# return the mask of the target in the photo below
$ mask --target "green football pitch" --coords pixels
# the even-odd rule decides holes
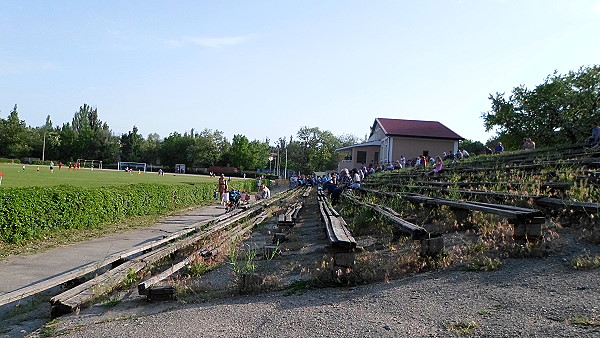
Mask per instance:
[[[194,175],[165,173],[164,176],[160,176],[155,172],[140,173],[136,172],[128,173],[123,171],[109,170],[90,170],[89,168],[74,170],[70,170],[64,166],[60,170],[57,165],[52,172],[48,166],[26,165],[24,171],[21,164],[0,164],[0,172],[3,172],[0,188],[11,187],[40,186],[70,185],[86,187],[109,186],[142,183],[183,184],[191,184],[201,182],[213,182],[217,184],[219,178],[200,175]]]

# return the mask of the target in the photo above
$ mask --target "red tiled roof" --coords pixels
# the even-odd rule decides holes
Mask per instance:
[[[439,122],[435,121],[406,120],[400,119],[377,118],[376,117],[373,128],[377,122],[382,128],[385,134],[389,136],[396,136],[419,137],[430,138],[453,139],[461,140],[463,138]]]

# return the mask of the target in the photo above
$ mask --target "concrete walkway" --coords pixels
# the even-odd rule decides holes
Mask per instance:
[[[52,249],[38,253],[13,256],[0,260],[0,296],[27,286],[79,268],[91,263],[101,262],[111,255],[132,249],[152,241],[159,240],[173,233],[189,228],[202,221],[216,217],[225,213],[225,208],[216,202],[214,204],[195,208],[182,213],[167,217],[154,225],[114,234],[91,240]],[[275,193],[285,190],[279,187],[271,190]],[[254,197],[249,203],[255,203]]]

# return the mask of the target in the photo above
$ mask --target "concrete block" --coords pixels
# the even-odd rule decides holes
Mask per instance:
[[[453,208],[451,210],[453,211],[457,224],[462,225],[466,225],[467,223],[468,217],[470,212],[469,211],[469,210]]]
[[[287,240],[287,238],[286,234],[282,233],[276,233],[274,234],[273,243],[276,243],[274,244],[280,243]]]
[[[176,299],[175,287],[171,286],[156,286],[148,289],[147,292],[147,299],[150,301],[155,301],[172,300]]]
[[[433,256],[437,255],[443,251],[444,245],[443,237],[439,236],[437,237],[432,237],[428,239],[424,239],[420,241],[421,245],[421,249],[420,252],[421,256]]]
[[[530,224],[526,224],[525,227],[525,234],[528,238],[532,238],[536,239],[542,237],[542,224],[540,223],[534,223]]]
[[[525,238],[525,225],[520,223],[517,223],[513,224],[513,239],[516,240],[521,240]]]
[[[353,268],[355,263],[355,253],[350,252],[346,252],[344,253],[334,253],[333,256],[334,261],[334,265],[340,267],[346,267]]]

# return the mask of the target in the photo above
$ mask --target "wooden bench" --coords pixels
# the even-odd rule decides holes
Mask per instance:
[[[590,213],[596,213],[596,214],[600,212],[600,203],[579,202],[554,198],[546,197],[539,197],[534,200],[537,205],[554,208],[555,209],[567,209],[581,212]]]
[[[295,223],[297,218],[300,211],[303,207],[303,203],[301,202],[297,202],[287,207],[285,212],[279,215],[278,218],[278,224],[280,225],[284,225],[293,226]]]
[[[322,221],[324,222],[328,238],[331,245],[335,250],[352,251],[356,248],[356,242],[347,227],[347,224],[337,211],[330,206],[323,192],[319,190],[318,197],[318,203]]]
[[[455,216],[458,224],[465,224],[471,211],[479,211],[481,212],[495,214],[508,219],[510,223],[514,226],[516,238],[522,238],[526,237],[537,238],[541,236],[541,225],[546,222],[542,211],[534,209],[522,208],[514,206],[494,204],[471,201],[458,201],[442,198],[434,198],[418,194],[410,193],[402,194],[383,192],[362,188],[361,191],[374,194],[379,194],[391,198],[395,198],[400,197],[414,204],[430,206],[448,206]]]
[[[433,198],[416,194],[407,194],[403,198],[416,204],[423,204],[433,206],[448,206],[454,214],[456,219],[459,224],[465,224],[469,214],[472,211],[478,211],[486,213],[498,215],[507,219],[514,226],[514,237],[517,239],[530,238],[540,238],[542,234],[542,226],[545,222],[545,218],[543,212],[539,210],[506,205],[493,204],[471,201],[458,201],[442,198]]]
[[[364,202],[355,197],[348,194],[343,194],[342,196],[353,204],[366,206],[376,213],[392,223],[397,231],[410,236],[415,240],[420,240],[421,248],[420,252],[421,256],[433,256],[437,255],[443,251],[444,245],[443,237],[439,235],[433,235],[424,228],[410,222],[402,218],[400,214],[388,207],[371,203]]]

